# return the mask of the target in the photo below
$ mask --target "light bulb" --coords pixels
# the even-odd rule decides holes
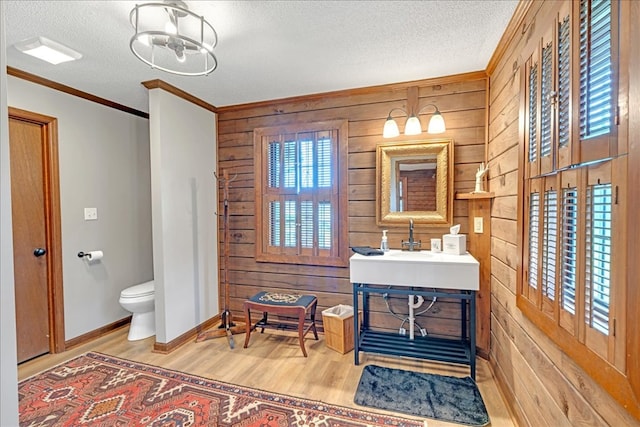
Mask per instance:
[[[399,134],[399,129],[394,119],[392,119],[390,115],[389,116],[386,121],[383,130],[383,138],[388,138],[397,137]]]
[[[405,125],[405,134],[408,135],[417,135],[422,133],[421,124],[417,116],[413,115],[407,120],[407,121]]]
[[[436,111],[431,118],[428,127],[428,133],[433,134],[441,133],[445,132],[446,128],[444,120],[440,112]]]
[[[176,55],[178,62],[183,63],[186,61],[186,56],[183,50],[176,50]]]

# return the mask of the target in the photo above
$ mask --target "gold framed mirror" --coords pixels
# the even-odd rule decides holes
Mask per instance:
[[[406,225],[412,218],[415,224],[451,225],[453,217],[453,141],[449,139],[435,139],[421,141],[378,143],[376,151],[376,220],[378,225]]]

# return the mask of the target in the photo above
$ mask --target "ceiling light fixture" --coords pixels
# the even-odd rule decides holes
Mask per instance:
[[[14,45],[19,51],[55,65],[65,62],[76,60],[81,58],[82,54],[68,47],[45,37],[36,37],[19,42]]]
[[[431,134],[436,134],[446,132],[446,127],[443,117],[438,108],[435,104],[431,103],[423,106],[416,113],[414,108],[410,109],[410,114],[402,108],[397,107],[390,110],[383,129],[383,138],[389,138],[396,137],[400,135],[399,129],[396,121],[392,118],[391,114],[396,110],[402,111],[405,115],[409,116],[405,124],[405,135],[418,135],[422,133],[422,127],[418,116],[426,107],[432,107],[436,109],[430,120],[428,127],[427,132]],[[416,105],[418,98],[418,87],[408,88],[408,105]]]
[[[186,3],[180,0],[172,0],[159,3],[149,3],[136,5],[130,14],[130,20],[136,32],[130,41],[130,47],[135,56],[152,67],[170,73],[187,76],[209,75],[217,66],[217,60],[212,51],[217,43],[217,35],[213,27],[204,18],[188,10]]]

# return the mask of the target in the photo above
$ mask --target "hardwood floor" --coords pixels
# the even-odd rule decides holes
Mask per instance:
[[[415,371],[457,376],[465,376],[470,373],[467,367],[406,358],[388,357],[361,352],[360,365],[356,367],[353,362],[353,352],[343,355],[325,346],[323,334],[317,342],[312,337],[306,339],[307,358],[303,357],[296,334],[289,332],[268,331],[252,333],[248,349],[243,348],[245,334],[234,335],[235,349],[230,349],[226,338],[217,338],[197,343],[192,341],[167,354],[152,353],[154,337],[134,342],[126,341],[128,327],[123,327],[109,334],[62,353],[46,355],[18,366],[18,375],[20,381],[64,361],[88,351],[93,351],[226,382],[323,402],[372,411],[352,403],[363,367],[367,364],[372,364]],[[490,370],[489,363],[483,359],[477,359],[477,382],[489,414],[492,427],[510,427],[516,425],[509,413]],[[460,426],[453,424],[427,419],[428,427]],[[404,417],[416,418],[401,414],[396,414]]]

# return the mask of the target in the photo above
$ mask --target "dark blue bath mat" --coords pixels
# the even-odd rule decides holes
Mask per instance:
[[[369,365],[364,368],[356,393],[354,401],[359,405],[393,411],[472,426],[486,426],[489,422],[489,417],[476,383],[469,377],[462,378],[432,374],[414,372],[382,367],[374,365]]]

